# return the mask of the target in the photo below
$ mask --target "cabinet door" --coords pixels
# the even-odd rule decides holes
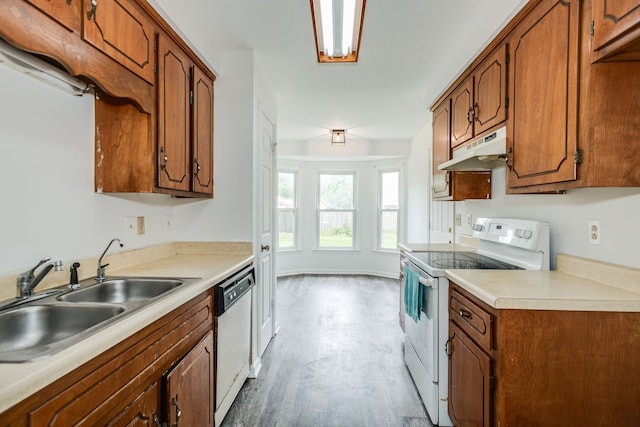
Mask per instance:
[[[128,406],[107,424],[108,427],[148,427],[160,425],[159,396],[159,390],[158,383],[154,382],[145,390]]]
[[[159,187],[173,189],[190,191],[190,171],[191,155],[190,132],[190,93],[191,65],[188,57],[173,41],[161,33],[158,38],[158,130],[159,174]]]
[[[165,377],[166,385],[165,407],[167,408],[167,420],[169,426],[208,426],[212,427],[214,422],[214,404],[215,400],[214,391],[214,348],[213,331],[209,332]]]
[[[594,32],[593,39],[593,49],[596,51],[605,47],[618,39],[625,38],[627,42],[640,37],[640,0],[594,0],[593,5]],[[627,33],[633,30],[638,30],[632,35]]]
[[[432,193],[433,199],[447,198],[451,195],[449,183],[449,178],[450,172],[438,170],[438,165],[449,160],[450,152],[450,102],[448,98],[439,105],[433,113],[433,124],[432,129],[433,133],[432,148]]]
[[[155,28],[150,17],[140,11],[133,0],[84,0],[84,21],[83,38],[104,53],[150,83],[154,83],[154,48]]]
[[[507,149],[509,158],[508,187],[512,188],[569,181],[576,178],[575,154],[577,145],[578,87],[579,0],[562,1],[544,0],[533,9],[513,31],[510,46],[512,52],[509,73],[510,116],[507,127]]]
[[[81,9],[80,0],[27,0],[50,17],[71,31],[75,31],[79,32],[81,25],[81,17],[80,19]]]
[[[449,358],[449,384],[448,409],[449,415],[454,424],[459,427],[467,427],[490,426],[491,396],[491,359],[454,323],[450,321],[449,326],[450,339],[448,344]]]
[[[481,63],[475,73],[475,90],[474,92],[475,100],[473,108],[474,114],[474,134],[477,135],[493,127],[506,120],[506,75],[507,71],[506,62],[506,45],[499,48],[491,55]]]
[[[213,196],[213,87],[213,83],[198,67],[194,67],[193,92],[193,128],[192,132],[193,142],[193,177],[192,179],[194,192],[205,193]]]
[[[461,83],[459,87],[452,93],[451,98],[451,148],[455,147],[467,141],[473,137],[473,95],[474,83],[473,78],[469,78]]]

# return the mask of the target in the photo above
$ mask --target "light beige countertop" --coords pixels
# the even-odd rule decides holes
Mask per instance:
[[[446,270],[446,277],[490,306],[499,309],[563,310],[576,311],[599,311],[640,312],[640,270],[567,255],[559,254],[557,258],[557,271],[505,270]]]
[[[107,276],[199,277],[202,279],[179,288],[167,295],[115,322],[78,343],[54,355],[39,361],[22,363],[0,363],[0,413],[8,409],[37,391],[65,375],[200,294],[252,262],[251,244],[173,243],[169,249],[163,246],[159,252],[167,256],[145,260],[140,255],[140,250],[135,250],[139,263],[122,268],[107,269]],[[159,247],[155,247],[153,252],[157,255]],[[120,257],[127,258],[125,253],[120,253]]]

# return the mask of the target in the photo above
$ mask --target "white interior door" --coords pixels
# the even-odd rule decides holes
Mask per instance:
[[[262,355],[274,334],[275,281],[274,261],[275,246],[273,241],[274,215],[274,167],[275,155],[274,126],[262,111],[260,117],[260,149],[259,153],[260,159],[260,173],[261,189],[259,197],[258,240],[259,245],[258,252],[258,262],[260,266],[260,273],[256,284],[257,288],[258,344],[258,356]]]

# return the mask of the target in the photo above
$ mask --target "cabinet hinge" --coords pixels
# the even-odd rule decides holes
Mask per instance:
[[[507,64],[511,63],[510,62],[510,55],[507,51],[505,62],[506,61]]]
[[[590,35],[593,36],[594,36],[595,30],[595,25],[594,21],[591,21],[590,30]]]
[[[574,157],[574,163],[578,165],[582,163],[583,153],[581,149],[576,149]]]
[[[190,105],[193,105],[193,91],[190,91],[189,96],[189,101]]]
[[[490,376],[489,379],[489,386],[490,390],[494,390],[495,388],[495,378],[494,376]]]

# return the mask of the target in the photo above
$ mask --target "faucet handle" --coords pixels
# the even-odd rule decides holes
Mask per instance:
[[[51,260],[51,258],[49,257],[45,257],[39,261],[38,264],[31,269],[20,274],[18,278],[23,278],[30,279],[34,277],[34,274],[35,270],[43,264]]]

